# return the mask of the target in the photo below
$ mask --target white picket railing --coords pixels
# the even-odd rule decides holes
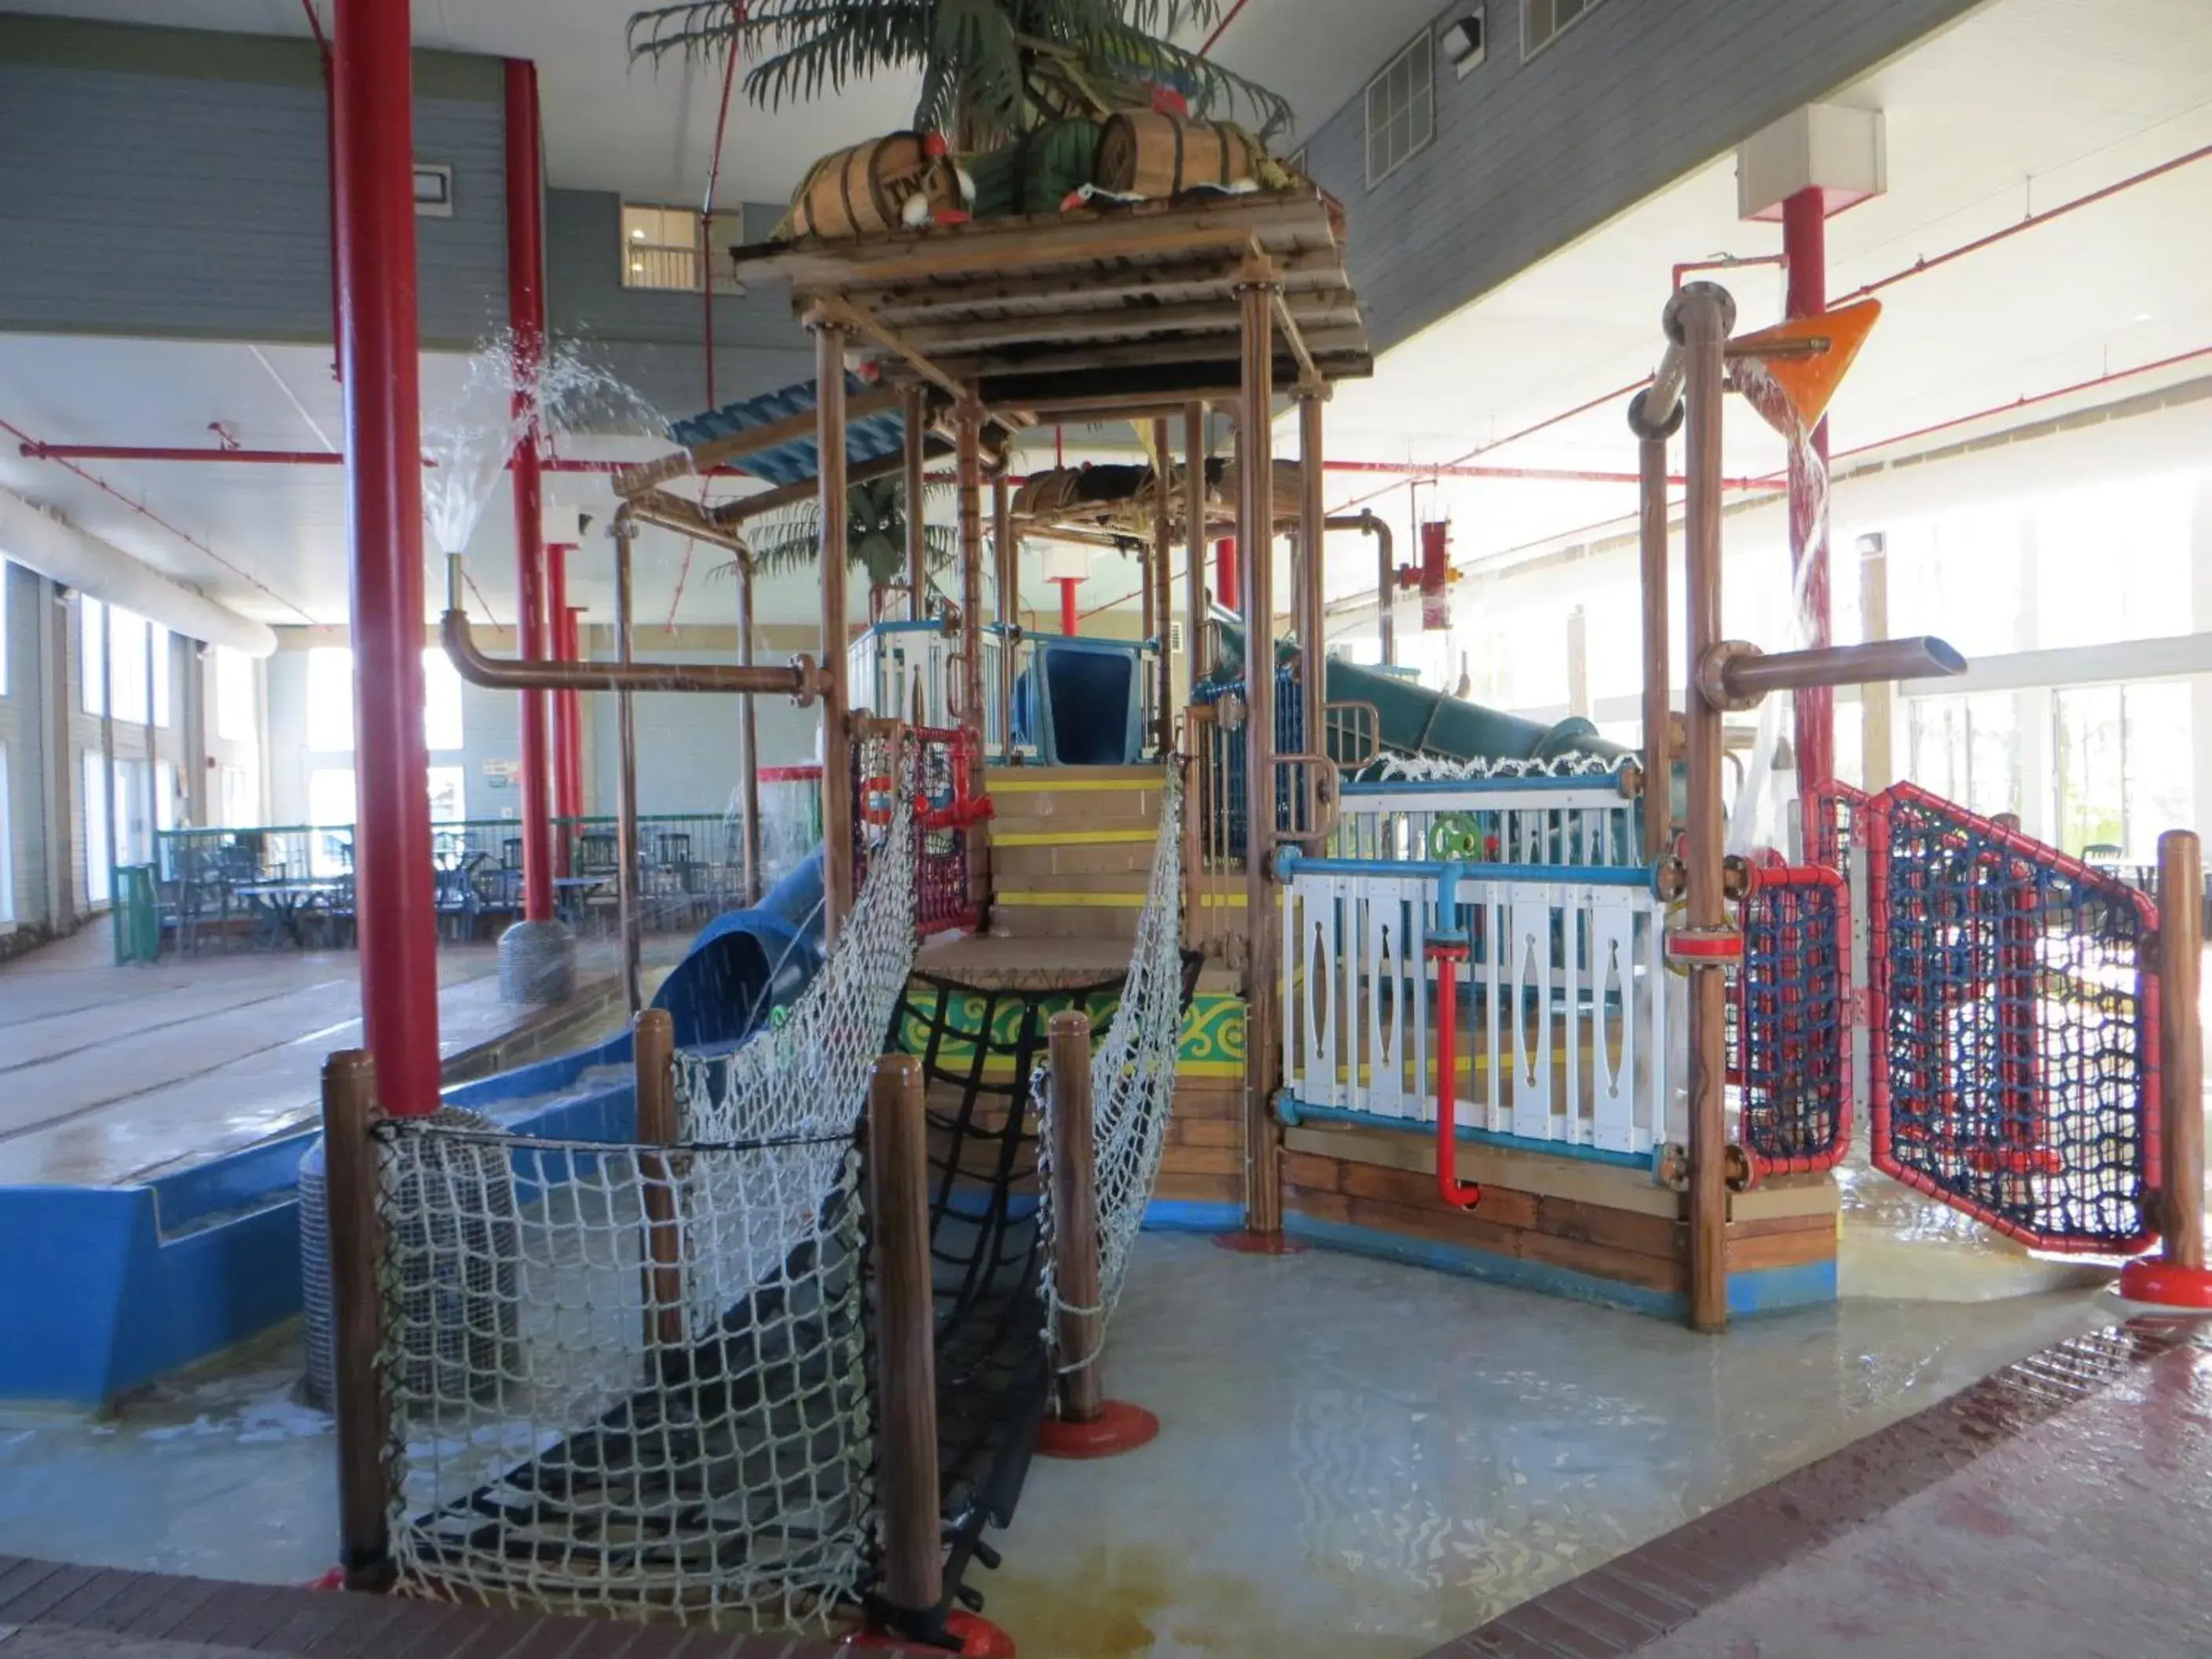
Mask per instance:
[[[1329,848],[1331,856],[1351,859],[1411,860],[1468,859],[1498,863],[1615,866],[1642,862],[1639,803],[1622,792],[1622,773],[1439,781],[1390,780],[1345,785],[1338,825]]]
[[[878,623],[852,641],[848,648],[849,696],[853,710],[940,728],[959,725],[952,712],[957,708],[957,642],[940,621]],[[1003,750],[1004,715],[998,676],[1002,639],[995,628],[987,628],[982,634],[984,740],[986,755],[996,756]]]
[[[1644,1158],[1667,1137],[1675,1060],[1668,1024],[1673,982],[1662,960],[1664,908],[1639,866],[1549,869],[1290,857],[1283,914],[1285,1115],[1436,1125],[1436,973],[1427,952],[1435,932],[1440,878],[1451,869],[1457,921],[1469,945],[1457,1012],[1462,1071],[1453,1090],[1457,1127],[1551,1146]]]

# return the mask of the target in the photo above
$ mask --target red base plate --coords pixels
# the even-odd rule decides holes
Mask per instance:
[[[1310,1247],[1284,1233],[1260,1233],[1246,1230],[1214,1235],[1212,1240],[1215,1247],[1237,1253],[1267,1255],[1288,1255],[1304,1253]]]
[[[2177,1308],[2212,1311],[2212,1270],[2182,1267],[2156,1257],[2132,1261],[2124,1267],[2119,1281],[2119,1294],[2130,1301]]]
[[[322,1574],[307,1583],[304,1588],[316,1592],[337,1592],[345,1589],[345,1571],[342,1566],[333,1566]]]
[[[1152,1413],[1129,1402],[1108,1399],[1096,1420],[1078,1423],[1048,1416],[1041,1425],[1036,1449],[1041,1455],[1073,1460],[1089,1460],[1115,1455],[1139,1448],[1155,1439],[1159,1431],[1159,1420]]]
[[[961,1659],[1017,1659],[1017,1650],[1012,1637],[988,1620],[963,1609],[954,1609],[946,1615],[946,1632],[959,1645],[950,1649],[930,1648],[885,1632],[871,1630],[847,1638],[847,1645],[860,1649],[902,1649],[907,1651],[949,1651],[961,1656]]]

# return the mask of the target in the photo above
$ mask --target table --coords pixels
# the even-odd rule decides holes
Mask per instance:
[[[234,890],[235,896],[250,902],[272,932],[279,931],[294,944],[304,947],[307,942],[301,926],[301,914],[317,907],[326,895],[343,890],[348,884],[342,878],[312,878],[259,883],[238,886]]]

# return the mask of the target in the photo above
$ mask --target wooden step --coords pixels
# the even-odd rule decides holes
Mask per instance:
[[[1017,895],[1025,896],[1016,902],[1034,902],[1033,894],[1055,892],[1075,896],[1097,896],[1101,902],[1124,896],[1132,906],[1140,904],[1150,883],[1149,871],[1099,872],[1073,872],[1062,874],[1011,874],[1000,872],[994,883],[994,892],[1002,899]]]
[[[1013,834],[1074,830],[1156,830],[1162,800],[1158,789],[1076,789],[1061,791],[992,793],[994,823],[997,831]]]
[[[991,864],[995,881],[1001,883],[1060,875],[1125,873],[1149,874],[1156,846],[1150,837],[1100,844],[1087,842],[1005,845],[994,836],[991,848]]]
[[[988,766],[985,774],[986,788],[994,793],[1003,788],[1008,792],[1035,793],[1079,787],[1158,788],[1164,775],[1163,767],[1154,764],[1124,766]]]
[[[1085,939],[1133,940],[1141,910],[1139,906],[1104,908],[1091,905],[1027,904],[1006,902],[1008,896],[1037,898],[1047,895],[1002,895],[992,909],[991,926],[993,936],[1007,939]]]

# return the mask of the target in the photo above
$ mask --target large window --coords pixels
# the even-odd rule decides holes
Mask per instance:
[[[1911,778],[1923,787],[1984,816],[2021,812],[2026,793],[2021,738],[2014,695],[2001,692],[1917,698],[1910,702]]]
[[[2075,856],[2145,864],[2155,861],[2157,837],[2166,830],[2191,826],[2194,805],[2191,764],[2191,692],[2185,682],[2071,688],[2054,694],[2053,792],[2058,844]]]
[[[9,747],[5,742],[0,742],[0,927],[10,927],[16,921],[13,886],[13,860],[10,817]],[[7,568],[0,564],[0,585],[3,585]],[[4,627],[0,627],[0,637],[4,637]]]
[[[254,659],[243,653],[219,646],[214,651],[217,737],[228,743],[252,743],[258,741],[257,694]]]
[[[317,829],[350,829],[358,820],[355,770],[349,767],[316,768],[309,775],[307,797],[308,823]],[[430,819],[435,823],[457,823],[465,820],[465,769],[459,766],[434,766],[428,769],[427,780]],[[337,875],[350,868],[351,836],[319,836],[313,838],[311,857],[316,876]]]
[[[82,788],[81,793],[83,832],[85,889],[88,904],[106,903],[110,892],[111,860],[107,802],[107,769],[104,755],[100,750],[88,750],[82,754]]]
[[[1435,128],[1433,45],[1431,30],[1426,27],[1384,67],[1366,86],[1365,101],[1366,180],[1370,189],[1433,141]]]
[[[79,606],[82,705],[86,714],[106,714],[106,687],[112,679],[114,720],[167,727],[171,720],[169,666],[171,654],[169,630],[121,607],[109,607],[98,599],[84,597]]]
[[[744,239],[740,211],[717,212],[702,229],[700,214],[688,208],[625,204],[622,210],[622,282],[624,288],[699,292],[702,267],[711,269],[716,293],[741,292],[729,252]]]
[[[355,747],[353,653],[348,647],[312,648],[307,654],[307,749],[317,753],[348,753]],[[425,684],[425,745],[433,751],[459,750],[465,744],[462,683],[457,671],[441,648],[425,649],[422,658]]]

